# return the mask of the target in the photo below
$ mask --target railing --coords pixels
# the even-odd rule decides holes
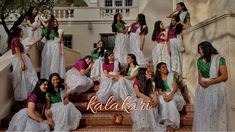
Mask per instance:
[[[134,18],[136,14],[130,14],[133,13],[138,13],[138,8],[136,7],[101,7],[100,10],[100,18],[113,18],[113,16],[117,13],[123,14],[121,15],[125,18],[128,18],[132,16],[133,15],[134,15]]]
[[[54,7],[53,11],[53,15],[54,14],[56,18],[61,19],[67,19],[74,18],[74,10],[77,8],[75,7]]]

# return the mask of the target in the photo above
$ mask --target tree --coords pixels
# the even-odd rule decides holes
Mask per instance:
[[[24,20],[26,14],[29,8],[33,6],[37,8],[39,10],[37,11],[43,12],[47,10],[51,11],[53,8],[54,4],[54,0],[0,0],[0,23],[3,27],[9,38],[9,36],[12,30],[21,24]],[[10,19],[13,15],[15,17],[15,21],[11,27],[8,27],[7,23],[6,21]]]

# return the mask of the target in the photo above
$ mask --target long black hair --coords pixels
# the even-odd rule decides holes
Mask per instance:
[[[140,25],[140,30],[141,28],[140,36],[142,34],[146,34],[144,35],[148,34],[148,28],[146,22],[145,15],[141,13],[142,14],[138,14],[138,21]],[[143,27],[146,26],[145,28]]]
[[[85,69],[87,69],[89,65],[87,64],[85,60],[87,59],[91,59],[92,62],[92,57],[89,55],[88,55],[86,56],[82,59],[85,63]]]
[[[161,21],[156,21],[154,25],[154,29],[152,35],[152,41],[156,41],[156,39],[159,34],[162,30],[161,31],[160,24],[163,22]]]
[[[20,35],[21,30],[22,32],[22,28],[18,27],[15,28],[11,31],[7,41],[8,43],[8,47],[10,50],[11,46],[11,42],[14,37],[19,37]]]
[[[212,45],[209,41],[204,41],[200,43],[199,42],[198,49],[198,54],[199,52],[199,48],[201,48],[203,53],[203,56],[199,59],[205,59],[207,63],[208,62],[211,61],[211,55],[215,55],[219,53],[218,52]]]
[[[58,88],[62,88],[63,91],[64,88],[63,81],[61,77],[60,77],[58,73],[52,73],[51,75],[50,73],[49,79],[47,92],[52,93],[54,96],[56,93],[56,92],[52,83],[52,79],[54,76],[58,77],[59,81],[59,83]]]
[[[138,65],[136,58],[137,57],[133,54],[129,54],[127,55],[133,59],[133,63],[135,67],[136,66]],[[126,69],[125,74],[126,76],[128,72],[130,67],[130,65],[129,63]]]
[[[163,91],[164,90],[163,81],[161,76],[160,69],[162,66],[162,65],[166,65],[166,63],[162,62],[161,62],[157,64],[156,68],[155,77],[154,75],[155,86],[157,90],[159,90]]]
[[[47,30],[46,39],[49,40],[50,38],[50,34],[51,32],[55,32],[55,34],[58,38],[59,34],[58,31],[59,27],[58,20],[56,19],[51,19],[50,21],[49,19]],[[57,24],[57,27],[54,27],[54,23],[56,20]]]
[[[38,10],[35,8],[37,7],[32,6],[30,8],[29,6],[28,12],[27,10],[26,16],[31,23],[33,23],[35,20],[35,18],[37,14],[34,16],[32,14],[34,9]]]
[[[117,18],[119,15],[122,16],[120,13],[117,13],[114,15],[114,19],[112,25],[112,32],[118,32],[115,26],[116,23],[118,23]],[[120,22],[121,23],[126,24],[122,19]]]
[[[153,91],[152,89],[153,89],[152,81],[151,79],[147,79],[146,76],[146,70],[148,69],[144,68],[139,68],[138,74],[136,78],[136,80],[138,80],[140,84],[139,91],[147,96],[151,97],[150,96]]]
[[[181,10],[185,11],[189,11],[188,10],[183,2],[180,2],[176,4],[179,5],[184,9]]]
[[[108,57],[114,53],[111,51],[106,51],[104,57],[104,64],[108,64],[107,65],[109,64],[109,60]]]
[[[46,93],[41,91],[40,87],[43,83],[48,82],[48,80],[43,78],[44,79],[39,79],[33,91],[32,90],[32,94],[35,94],[37,98],[41,103],[45,103],[46,101]]]
[[[98,55],[99,57],[103,57],[104,56],[105,46],[105,42],[103,40],[99,40],[97,44],[101,42],[103,43],[102,49],[101,50]],[[96,48],[94,51],[95,54],[98,52],[99,48]]]
[[[177,21],[178,23],[180,21],[180,17],[177,15],[176,15],[172,17],[173,20],[174,18],[176,22],[176,25],[173,25],[171,21],[168,32],[168,34],[170,30],[175,26],[176,26],[176,33],[175,31],[176,35],[177,35],[181,33],[183,29],[183,25],[181,24],[177,24]]]

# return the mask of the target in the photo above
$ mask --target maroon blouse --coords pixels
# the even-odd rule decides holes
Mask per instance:
[[[33,93],[28,97],[27,101],[28,103],[31,102],[35,104],[35,112],[36,110],[39,114],[43,115],[44,111],[44,109],[45,103],[40,102],[37,98],[37,96]]]
[[[173,27],[172,29],[168,31],[168,38],[169,40],[177,37],[176,32],[176,27]]]
[[[131,28],[131,32],[136,33],[136,32],[139,27],[137,24],[138,23],[134,23]]]
[[[83,69],[84,71],[85,69],[85,61],[81,59],[77,61],[73,66],[74,67],[79,70],[79,71]]]
[[[161,32],[156,36],[156,40],[158,44],[159,43],[166,41],[160,38],[163,36],[164,38],[165,34],[162,32]]]
[[[18,47],[20,49],[20,53],[23,53],[24,51],[24,47],[21,42],[20,39],[21,38],[15,37],[11,40],[11,46],[12,54],[15,54],[16,52],[15,48]]]

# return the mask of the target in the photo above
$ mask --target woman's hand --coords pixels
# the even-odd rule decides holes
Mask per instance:
[[[22,63],[20,65],[21,71],[25,71],[26,70],[26,66],[24,62],[20,62]]]
[[[64,51],[61,51],[61,55],[64,55]]]
[[[150,106],[152,107],[156,107],[158,103],[158,100],[156,99],[152,99],[150,102]]]
[[[69,102],[69,100],[67,96],[66,99],[65,97],[63,101],[64,105],[67,105]]]
[[[204,88],[208,88],[209,85],[206,83],[204,82],[206,81],[199,81],[199,84]]]

